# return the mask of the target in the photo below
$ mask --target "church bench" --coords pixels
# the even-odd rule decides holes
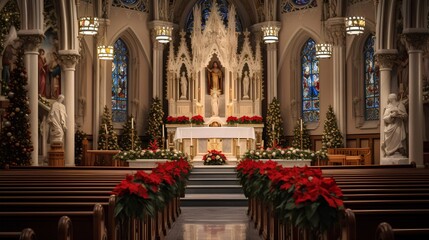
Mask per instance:
[[[376,199],[372,200],[344,200],[344,207],[357,210],[360,209],[411,209],[409,208],[418,209],[426,209],[429,205],[429,199],[405,199],[401,200],[391,199],[385,200],[387,199]]]
[[[56,239],[58,226],[57,221],[63,216],[68,216],[73,222],[73,238],[81,240],[103,240],[107,238],[104,222],[104,213],[101,205],[95,204],[93,211],[77,211],[71,212],[67,211],[55,212],[0,212],[0,231],[15,231],[23,228],[30,227],[36,232],[39,239],[50,240]]]
[[[370,148],[328,148],[328,156],[333,155],[345,155],[344,164],[345,164],[347,160],[347,156],[360,156],[360,164],[363,165],[371,165],[372,163],[372,157]]]
[[[429,228],[414,228],[402,229],[392,228],[392,227],[389,223],[383,222],[378,225],[376,232],[376,239],[379,240],[416,240],[429,239]]]
[[[0,232],[0,239],[3,240],[34,240],[36,239],[36,235],[34,231],[30,228],[26,228],[19,232]],[[60,240],[67,240],[65,239],[57,239]],[[71,238],[70,240],[72,240]]]

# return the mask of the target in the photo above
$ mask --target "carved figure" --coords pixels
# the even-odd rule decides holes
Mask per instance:
[[[212,63],[212,68],[207,68],[208,72],[208,84],[209,88],[208,90],[211,95],[211,90],[219,90],[221,95],[222,93],[223,79],[223,75],[222,71],[219,67],[217,62],[216,61]]]
[[[65,107],[63,103],[64,99],[64,95],[60,94],[62,95],[59,95],[57,100],[53,103],[49,113],[47,121],[50,127],[49,134],[50,132],[50,139],[51,143],[63,143],[64,139],[64,133],[67,128],[66,127],[66,121],[67,115]]]
[[[243,83],[243,98],[249,98],[249,86],[250,82],[248,74],[248,71],[246,71],[244,72]]]
[[[41,48],[40,50],[39,48],[38,65],[38,70],[39,90],[38,92],[41,96],[46,97],[46,85],[47,61],[45,55],[45,50]]]
[[[405,151],[406,141],[406,131],[404,122],[408,115],[406,111],[405,107],[401,102],[397,100],[397,94],[390,94],[388,98],[388,104],[384,112],[383,116],[383,120],[385,124],[384,133],[384,142],[381,148],[385,151],[385,156],[390,156],[397,152]]]
[[[181,94],[180,98],[182,99],[186,99],[187,91],[187,80],[185,74],[185,72],[182,72],[182,75],[180,79],[180,85],[181,89],[180,87]]]
[[[212,90],[211,93],[211,102],[212,112],[212,116],[218,116],[219,112],[219,90]]]

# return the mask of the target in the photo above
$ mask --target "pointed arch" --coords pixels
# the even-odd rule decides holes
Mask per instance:
[[[302,45],[300,54],[301,64],[301,116],[305,122],[318,122],[319,120],[320,105],[319,92],[320,83],[319,78],[319,61],[316,57],[316,51],[315,47],[316,43],[311,37]]]
[[[371,34],[366,38],[365,43],[363,49],[363,59],[364,87],[364,111],[365,121],[379,120],[379,79],[378,68],[376,67],[374,54],[375,40],[375,36]]]
[[[112,104],[112,118],[113,122],[125,122],[127,118],[128,113],[129,83],[129,73],[130,53],[129,49],[127,45],[122,38],[118,38],[114,44],[114,58],[112,62],[112,94],[111,98]]]

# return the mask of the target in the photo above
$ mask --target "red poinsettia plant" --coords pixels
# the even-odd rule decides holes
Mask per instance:
[[[237,117],[233,116],[229,116],[226,121],[228,125],[233,125],[239,123],[239,121]]]
[[[143,171],[138,171],[133,175],[129,175],[116,186],[112,192],[117,198],[115,209],[115,217],[121,221],[131,218],[138,218],[143,219],[146,215],[154,217],[156,212],[164,208],[165,205],[170,201],[172,197],[177,197],[182,193],[191,169],[189,162],[181,158],[180,160],[161,163],[150,173]]]
[[[198,125],[203,125],[204,123],[204,118],[200,115],[195,115],[197,116],[192,116],[191,121],[191,123]]]
[[[179,117],[168,116],[166,119],[166,123],[169,124],[189,124],[190,122],[189,117],[185,116],[177,116]]]
[[[256,116],[256,115],[251,117],[247,116],[243,116],[238,119],[238,122],[242,124],[261,124],[263,122],[263,118],[260,116]]]
[[[296,226],[318,232],[324,232],[338,222],[340,213],[344,208],[342,198],[343,194],[333,178],[324,178],[320,169],[315,169],[304,167],[284,168],[271,162],[264,162],[247,159],[240,162],[237,167],[238,175],[245,191],[249,197],[257,197],[266,201],[271,201],[276,212],[276,215],[286,221],[291,221]],[[259,189],[261,185],[270,189],[263,191]]]
[[[225,164],[227,159],[225,155],[220,151],[214,150],[209,150],[208,153],[203,156],[204,165],[221,165]]]

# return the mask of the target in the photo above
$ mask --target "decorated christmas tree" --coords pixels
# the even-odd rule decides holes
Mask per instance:
[[[329,148],[339,148],[343,147],[343,139],[342,135],[339,130],[337,124],[336,116],[335,115],[332,106],[329,106],[328,110],[324,124],[324,129],[322,137],[322,150],[326,152],[328,147]]]
[[[31,140],[31,136],[29,120],[30,109],[29,108],[29,100],[27,96],[27,91],[25,87],[27,86],[27,73],[23,66],[22,54],[18,58],[17,68],[13,70],[10,77],[9,90],[7,97],[9,100],[9,104],[4,114],[4,126],[0,135],[0,167],[1,167],[7,164],[11,166],[23,166],[30,165],[31,161],[31,153],[33,150],[33,146]],[[32,160],[37,162],[37,159]]]
[[[88,135],[81,130],[77,130],[75,134],[75,165],[79,166],[80,165],[82,164],[83,154],[83,141],[86,137]]]
[[[141,150],[141,142],[136,130],[135,125],[135,119],[132,114],[131,116],[128,116],[128,119],[123,126],[123,132],[121,136],[121,140],[119,144],[120,145],[120,149],[124,151],[135,150]]]
[[[118,150],[119,148],[118,143],[117,136],[114,130],[113,131],[112,116],[110,110],[105,105],[101,124],[99,130],[99,134],[98,149],[101,150]]]
[[[159,98],[154,98],[153,101],[151,108],[149,112],[149,118],[147,134],[150,138],[150,141],[157,140],[158,142],[162,142],[161,138],[161,134],[164,114],[162,107],[161,102]]]
[[[295,127],[294,128],[294,135],[292,143],[292,147],[302,149],[311,149],[311,143],[310,136],[308,132],[308,130],[304,121],[300,120],[298,120]],[[302,136],[301,135],[301,130],[302,132]],[[301,136],[302,138],[302,142],[301,140]]]
[[[266,130],[267,142],[268,146],[272,147],[275,145],[279,144],[278,142],[281,138],[283,135],[283,121],[280,110],[280,104],[277,98],[273,98],[273,99],[269,106],[266,119]]]

